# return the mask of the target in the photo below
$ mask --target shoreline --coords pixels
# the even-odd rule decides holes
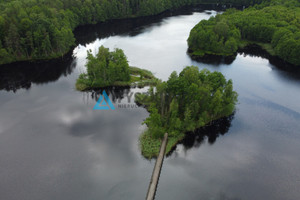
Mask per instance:
[[[188,47],[187,53],[192,59],[198,61],[210,64],[230,64],[235,60],[238,53],[244,53],[248,55],[252,55],[268,59],[269,62],[275,66],[281,69],[294,70],[299,70],[300,66],[295,65],[288,62],[276,55],[275,52],[271,52],[265,47],[269,45],[268,43],[262,43],[250,41],[242,41],[243,45],[240,44],[238,50],[231,55],[217,54],[205,52],[201,55],[194,54],[195,51],[193,51],[189,48]]]

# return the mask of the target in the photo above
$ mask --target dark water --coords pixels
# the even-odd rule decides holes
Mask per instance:
[[[220,71],[229,79],[233,79],[235,89],[239,94],[239,102],[236,113],[230,118],[216,122],[212,126],[198,131],[196,135],[189,135],[165,160],[162,171],[156,199],[209,199],[226,200],[233,199],[250,200],[254,199],[263,200],[295,200],[300,198],[300,132],[300,73],[296,71],[285,71],[269,63],[267,59],[256,56],[240,53],[230,65],[222,64],[205,64],[194,61],[186,54],[187,48],[186,40],[191,28],[202,19],[206,19],[217,13],[213,11],[193,12],[184,12],[175,16],[163,16],[138,20],[127,20],[94,26],[86,26],[76,31],[78,45],[73,52],[73,57],[69,55],[62,60],[36,64],[14,64],[0,69],[0,200],[59,200],[140,199],[144,200],[155,160],[149,161],[141,156],[138,144],[139,135],[146,128],[141,124],[148,114],[143,108],[131,107],[118,109],[118,105],[135,105],[132,101],[128,103],[127,96],[141,90],[127,88],[109,90],[110,96],[115,98],[116,111],[105,111],[93,110],[97,96],[93,93],[83,93],[75,91],[74,86],[78,74],[84,70],[86,51],[90,48],[94,53],[100,45],[112,48],[123,48],[131,65],[148,69],[154,72],[157,77],[166,80],[172,71],[181,71],[185,65],[197,65],[200,69],[207,68],[213,71]]]

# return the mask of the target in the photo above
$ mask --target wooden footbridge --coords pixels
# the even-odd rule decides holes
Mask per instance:
[[[146,198],[146,200],[153,200],[155,197],[155,195],[158,183],[161,170],[165,154],[167,142],[168,137],[168,133],[165,133],[160,149],[160,151],[155,164],[152,175],[148,190]]]

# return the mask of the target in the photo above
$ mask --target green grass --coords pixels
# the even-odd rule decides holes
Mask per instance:
[[[272,56],[276,56],[276,55],[275,51],[270,43],[261,43],[257,42],[256,44],[260,46],[261,48],[265,50]]]
[[[140,137],[139,141],[140,143],[141,152],[144,157],[148,159],[150,159],[158,156],[162,140],[161,138],[154,138],[150,135],[152,134],[147,129]],[[166,148],[166,154],[167,154],[184,138],[184,134],[180,134],[176,136],[169,136],[168,138],[168,142]]]
[[[96,82],[93,82],[93,84],[90,80],[83,78],[78,78],[75,85],[76,89],[80,91],[85,91],[98,88],[102,88],[112,86],[118,87],[127,86],[131,86],[132,82],[121,81],[117,81],[111,84],[100,84]]]
[[[254,44],[259,46],[266,51],[272,56],[276,56],[276,55],[275,51],[270,43],[265,43],[252,41],[246,40],[242,40],[239,44],[239,48],[242,49],[248,46],[249,45]]]
[[[132,75],[141,76],[146,79],[152,79],[156,77],[152,74],[152,72],[151,71],[144,69],[143,69],[136,67],[129,67],[130,71],[131,76]]]
[[[80,91],[85,91],[89,89],[88,85],[87,85],[83,83],[81,82],[83,81],[78,81],[78,79],[75,85],[76,89]]]
[[[192,56],[200,57],[204,57],[206,55],[222,56],[231,56],[235,54],[236,52],[231,53],[227,53],[221,52],[223,53],[217,53],[212,51],[198,50],[194,51],[192,50],[189,54]]]

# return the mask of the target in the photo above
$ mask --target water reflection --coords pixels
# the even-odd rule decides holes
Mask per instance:
[[[231,123],[234,118],[234,113],[228,117],[224,117],[220,119],[214,121],[210,124],[204,127],[198,129],[194,132],[187,132],[184,138],[179,144],[183,145],[185,151],[186,151],[192,148],[199,148],[207,139],[207,141],[210,145],[214,144],[219,136],[222,136],[226,134],[231,126]],[[168,155],[169,156],[176,150],[176,146]]]
[[[270,55],[267,51],[261,48],[260,46],[256,45],[250,45],[241,50],[239,50],[239,53],[253,57],[259,57],[268,59],[270,63],[280,70],[288,72],[292,76],[298,76],[299,79],[300,77],[300,73],[299,66],[295,66],[286,62],[278,57]]]
[[[57,59],[46,62],[19,62],[11,64],[0,66],[0,90],[12,91],[15,92],[20,89],[28,89],[32,87],[32,83],[39,84],[57,81],[61,76],[66,76],[72,73],[76,65],[73,61],[72,57],[70,53],[66,55],[61,59]]]
[[[97,102],[100,96],[101,94],[102,96],[103,91],[105,91],[113,103],[120,102],[125,98],[130,96],[129,94],[131,91],[131,87],[127,86],[129,87],[110,87],[100,88],[96,90],[93,90],[90,94],[92,98],[93,99]]]
[[[237,54],[230,56],[208,55],[206,55],[202,57],[194,56],[190,55],[191,59],[198,62],[213,65],[223,65],[221,64],[231,65],[235,60],[238,54],[241,54],[245,56],[256,57],[258,57],[268,59],[269,63],[273,65],[280,70],[287,72],[290,76],[299,79],[300,77],[300,70],[299,66],[296,66],[288,63],[276,56],[274,56],[270,55],[267,51],[263,49],[260,46],[252,44],[242,49],[239,49]],[[189,54],[190,53],[188,49],[187,54]]]
[[[207,64],[215,65],[219,65],[224,64],[228,65],[232,64],[235,59],[237,54],[236,54],[232,56],[228,56],[212,55],[206,55],[202,57],[190,55],[191,59],[196,61],[199,62]],[[191,52],[188,50],[187,54],[189,54]]]
[[[220,6],[214,5],[200,5],[196,7],[194,6],[187,6],[179,10],[171,11],[167,11],[155,16],[142,17],[138,18],[126,19],[111,20],[103,23],[99,23],[95,25],[86,25],[76,28],[74,32],[77,44],[85,45],[93,42],[98,39],[109,37],[116,35],[124,35],[133,37],[138,35],[144,32],[144,30],[150,27],[155,23],[156,28],[162,25],[163,20],[167,17],[183,15],[190,15],[194,12],[203,12],[208,9],[218,11],[225,9]]]
[[[149,25],[153,23],[157,23],[157,26],[159,26],[163,16],[159,15],[159,16],[143,18],[134,19],[130,19],[114,20],[103,23],[101,23],[94,25],[87,25],[79,27],[74,31],[75,36],[76,40],[76,43],[79,44],[83,45],[91,43],[100,38],[104,38],[116,35],[124,35],[135,36],[143,32],[144,29]]]

